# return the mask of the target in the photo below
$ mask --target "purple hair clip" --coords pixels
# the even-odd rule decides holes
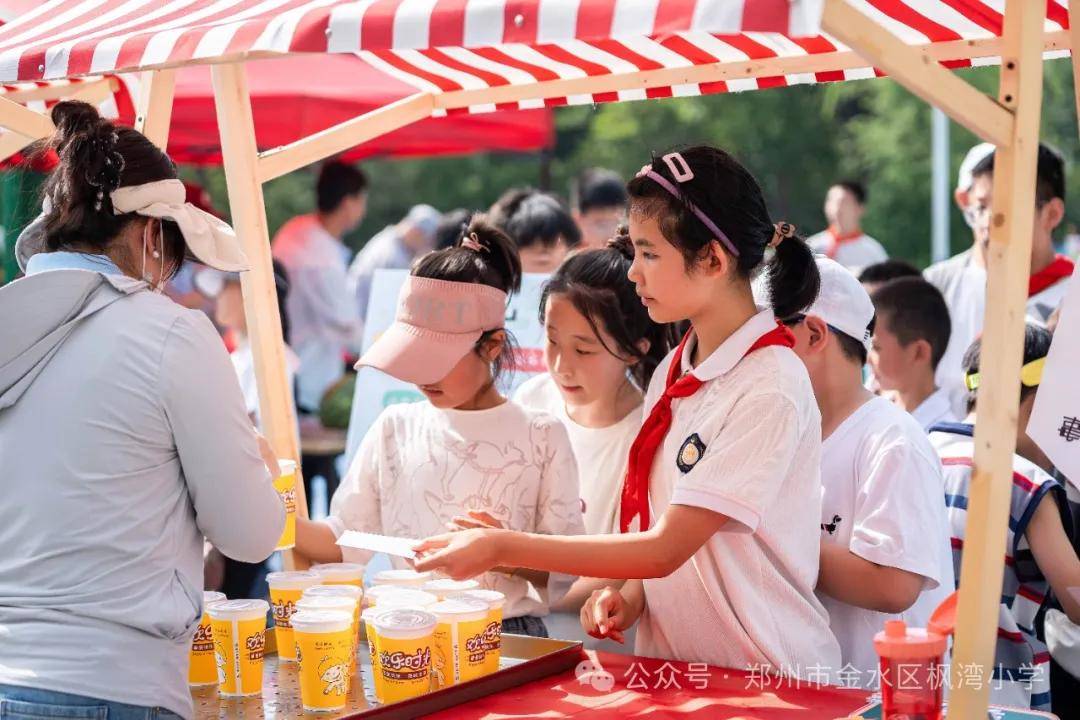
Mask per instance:
[[[725,247],[733,255],[738,257],[740,253],[733,243],[705,213],[679,191],[677,187],[664,177],[653,170],[651,164],[643,166],[637,177],[647,177],[661,186],[675,198],[685,203],[687,207]],[[694,173],[680,153],[674,152],[663,156],[661,160],[666,164],[676,182],[681,183],[694,179]]]

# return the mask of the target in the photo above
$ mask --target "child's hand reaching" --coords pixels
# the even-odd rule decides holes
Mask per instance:
[[[426,539],[414,548],[418,558],[413,564],[417,572],[440,571],[455,580],[469,579],[489,571],[498,566],[498,540],[502,530],[483,528],[474,528],[432,537]]]
[[[452,532],[456,532],[469,529],[479,529],[483,528],[494,529],[503,529],[506,527],[497,518],[485,511],[468,511],[468,517],[460,516],[456,516],[445,526]]]
[[[624,631],[629,628],[637,621],[642,609],[634,606],[618,589],[610,586],[593,593],[580,610],[580,619],[582,627],[590,637],[601,639],[609,638],[620,643],[625,643]]]

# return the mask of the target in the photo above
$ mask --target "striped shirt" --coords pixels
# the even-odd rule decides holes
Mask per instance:
[[[1035,626],[1036,616],[1046,603],[1050,590],[1049,583],[1039,570],[1025,536],[1027,527],[1040,501],[1049,494],[1055,498],[1059,508],[1066,508],[1065,490],[1060,483],[1038,467],[1014,454],[1005,562],[991,693],[991,703],[1049,711],[1051,706],[1050,683],[1050,656],[1045,645],[1037,636]],[[934,444],[942,458],[947,509],[952,535],[951,539],[956,577],[958,585],[966,530],[966,516],[973,470],[973,426],[959,423],[943,423],[931,428]],[[1062,521],[1068,530],[1072,522],[1064,511]]]

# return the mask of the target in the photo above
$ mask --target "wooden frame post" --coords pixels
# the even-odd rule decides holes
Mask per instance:
[[[158,147],[162,150],[166,150],[170,126],[175,85],[175,68],[142,72],[140,79],[139,96],[136,110],[135,129],[141,132]]]
[[[1009,143],[996,147],[989,249],[987,255],[988,281],[982,347],[973,475],[970,488],[951,679],[950,719],[985,717],[991,689],[1012,482],[1012,460],[1015,449],[1027,290],[1028,285],[1042,95],[1041,37],[1045,4],[1021,0],[1008,0],[1005,11],[1004,40],[998,101],[1014,118]],[[970,683],[971,667],[978,668],[982,682]]]
[[[258,177],[258,157],[251,106],[244,65],[238,63],[212,66],[211,71],[232,222],[252,268],[240,275],[245,313],[254,362],[263,428],[278,457],[300,460],[295,413],[287,377],[284,344],[272,267],[271,251],[261,182]],[[307,517],[307,508],[302,479],[298,470],[297,481],[297,511],[299,516]],[[291,569],[306,562],[289,550],[284,554],[285,566]]]

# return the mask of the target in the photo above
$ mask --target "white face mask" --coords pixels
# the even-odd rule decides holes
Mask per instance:
[[[165,281],[164,276],[165,272],[164,243],[163,227],[159,221],[158,245],[162,250],[152,250],[152,258],[160,260],[159,271],[159,276],[157,282],[155,283],[151,274],[147,272],[146,265],[146,260],[147,246],[152,244],[148,236],[148,231],[144,230],[142,258],[141,278],[150,286],[153,292],[160,293],[164,292]],[[148,222],[146,227],[148,228],[152,224]]]

